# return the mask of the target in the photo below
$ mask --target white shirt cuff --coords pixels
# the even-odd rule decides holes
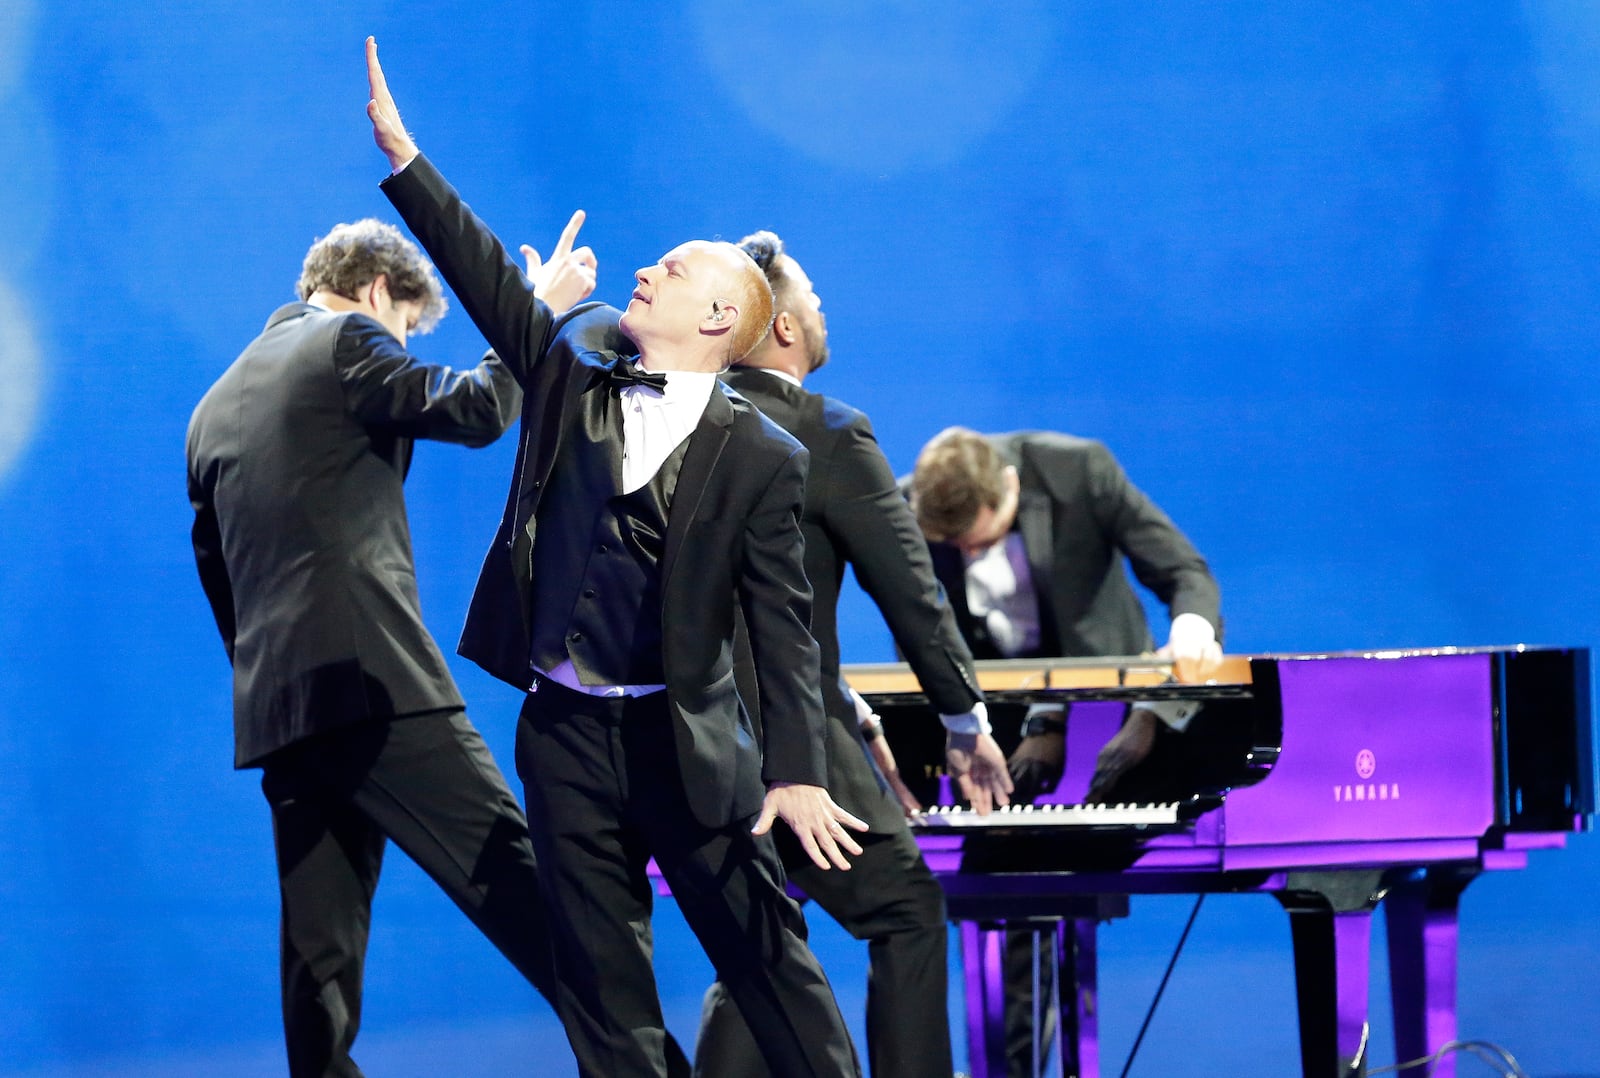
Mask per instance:
[[[1169,633],[1168,646],[1175,652],[1186,655],[1196,654],[1204,648],[1216,642],[1215,628],[1204,616],[1191,612],[1184,612],[1172,619]]]
[[[1202,707],[1202,701],[1186,700],[1139,700],[1131,705],[1132,709],[1146,710],[1155,714],[1170,728],[1177,732],[1183,732],[1189,723]]]
[[[940,718],[947,731],[953,733],[987,735],[993,731],[987,715],[986,703],[980,700],[975,702],[971,711],[952,715],[941,714]]]

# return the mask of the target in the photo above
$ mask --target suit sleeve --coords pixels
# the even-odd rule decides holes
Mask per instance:
[[[829,475],[829,496],[825,502],[825,527],[854,569],[858,581],[880,609],[902,654],[911,666],[935,710],[943,714],[961,714],[983,697],[976,685],[970,651],[959,633],[954,614],[935,576],[927,544],[865,417],[860,417],[842,430]]]
[[[336,340],[334,362],[350,413],[365,426],[382,428],[402,436],[484,446],[498,438],[514,420],[520,408],[521,394],[507,367],[491,352],[475,367],[462,371],[418,361],[378,322],[360,315],[346,317]]]
[[[191,536],[199,577],[230,662],[233,658],[236,633],[234,598],[224,558],[218,517],[208,488],[191,468],[188,475],[188,494],[195,516],[191,531]]]
[[[746,524],[740,593],[758,685],[764,780],[826,786],[825,721],[821,692],[820,651],[809,630],[812,594],[803,566],[803,541],[800,525],[807,465],[806,451],[798,448],[779,468]]]
[[[548,306],[534,295],[533,286],[501,242],[425,157],[420,156],[380,185],[490,345],[524,389],[553,337],[553,316]]]
[[[1103,531],[1126,556],[1138,580],[1160,598],[1173,618],[1183,613],[1197,613],[1211,623],[1221,639],[1220,591],[1205,559],[1169,517],[1129,480],[1123,469],[1103,444],[1090,443],[1089,480],[1097,521]]]

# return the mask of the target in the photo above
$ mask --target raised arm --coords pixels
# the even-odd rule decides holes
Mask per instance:
[[[406,131],[378,58],[376,42],[368,37],[366,48],[370,98],[367,105],[375,142],[390,163],[391,174],[381,186],[491,346],[525,387],[532,368],[550,342],[554,314],[585,298],[594,288],[595,258],[589,247],[572,248],[584,216],[574,213],[544,268],[543,282],[531,282],[501,242],[418,150],[412,136]]]
[[[378,56],[378,47],[374,37],[368,36],[365,43],[369,90],[367,113],[373,124],[374,141],[390,162],[391,172],[397,173],[406,167],[420,153],[415,142],[406,130],[386,81]]]

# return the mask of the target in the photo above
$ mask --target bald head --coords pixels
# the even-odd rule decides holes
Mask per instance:
[[[766,333],[772,317],[772,292],[763,274],[747,254],[729,242],[695,240],[680,245],[665,254],[657,264],[636,271],[637,286],[622,317],[621,328],[637,344],[651,369],[721,370],[753,349]]]
[[[715,246],[725,257],[731,271],[726,286],[740,312],[729,345],[727,366],[738,362],[756,348],[767,334],[773,316],[774,294],[765,274],[746,251],[733,243],[719,242]]]

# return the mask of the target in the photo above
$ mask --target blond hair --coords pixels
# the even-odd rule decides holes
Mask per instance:
[[[936,541],[945,541],[966,534],[983,508],[998,509],[1005,493],[1005,461],[987,438],[975,431],[961,427],[950,427],[940,432],[926,444],[918,455],[912,479],[911,504],[924,535]]]

